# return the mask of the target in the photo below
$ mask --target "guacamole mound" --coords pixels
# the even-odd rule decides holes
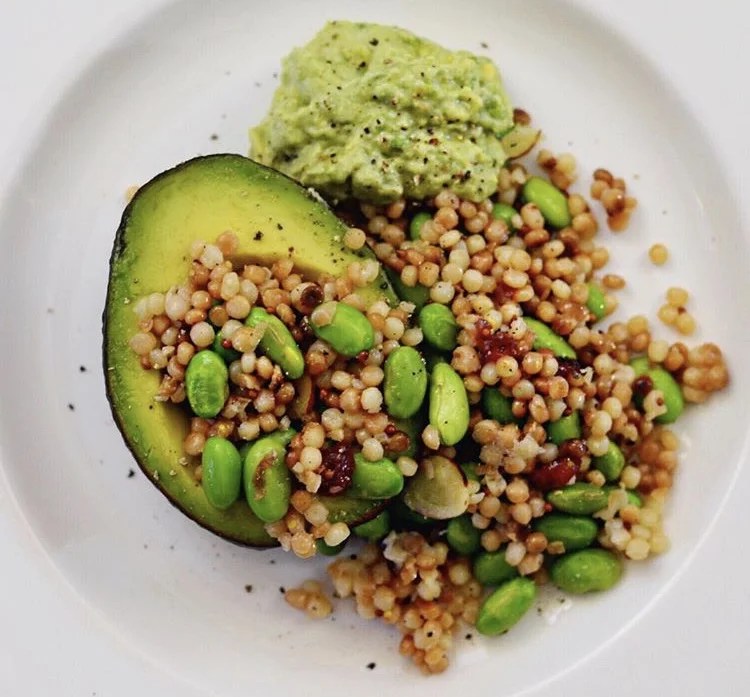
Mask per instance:
[[[339,21],[329,23],[308,45],[294,50],[284,61],[281,81],[266,119],[250,132],[252,157],[335,199],[354,198],[381,204],[402,198],[423,199],[449,187],[462,197],[479,202],[496,191],[498,170],[506,158],[499,138],[513,128],[512,108],[495,65],[488,59],[463,51],[453,52],[396,27]]]

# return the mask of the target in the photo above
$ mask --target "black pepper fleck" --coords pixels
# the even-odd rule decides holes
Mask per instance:
[[[135,475],[135,470],[131,468],[128,471],[127,477],[129,478],[133,478]]]
[[[282,594],[285,594],[286,590],[284,586],[280,586],[279,588],[279,592]]]
[[[257,231],[255,234],[253,239],[256,241],[258,241],[262,240],[263,236],[263,232],[261,231]]]
[[[276,228],[281,231],[282,230],[284,229],[283,225],[281,223],[277,223]]]
[[[368,43],[373,46],[378,46],[379,42],[380,41],[376,38],[374,38]]]
[[[83,365],[82,365],[80,366],[79,367],[79,372],[83,373],[86,372],[87,368]]]
[[[67,406],[70,411],[74,411],[75,409],[75,405],[72,403],[68,403],[68,405]]]
[[[251,593],[253,590],[253,586],[250,584],[246,584],[244,587],[246,593]]]
[[[480,44],[481,47],[485,49],[488,49],[489,47],[488,43],[484,41],[483,40]]]
[[[465,636],[466,641],[467,640],[469,640],[473,639],[473,634],[469,633],[468,632]]]
[[[376,663],[375,662],[371,662],[367,664],[367,668],[370,670],[372,670],[376,667]]]

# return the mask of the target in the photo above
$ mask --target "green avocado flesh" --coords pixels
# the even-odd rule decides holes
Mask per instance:
[[[214,155],[193,159],[163,173],[144,185],[126,208],[114,242],[104,317],[104,363],[107,391],[114,418],[141,469],[172,502],[198,524],[236,543],[262,547],[276,544],[242,499],[224,511],[211,507],[191,467],[179,463],[186,456],[181,445],[189,427],[189,414],[184,408],[153,400],[159,385],[158,371],[143,370],[127,342],[138,330],[133,306],[140,297],[185,282],[190,268],[190,244],[195,240],[213,241],[222,233],[231,229],[241,241],[235,261],[267,263],[289,255],[300,270],[313,280],[322,274],[341,275],[349,264],[370,253],[366,251],[353,252],[345,247],[342,240],[347,228],[321,201],[287,177],[238,155]],[[356,524],[377,514],[383,505],[353,500],[349,516],[346,497],[338,497],[336,519]],[[372,285],[358,291],[367,303],[383,298],[394,303],[396,299],[383,273]]]

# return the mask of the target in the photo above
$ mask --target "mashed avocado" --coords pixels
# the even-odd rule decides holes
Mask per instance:
[[[495,65],[489,60],[463,51],[453,52],[398,28],[366,23],[330,22],[308,45],[294,50],[284,61],[281,83],[274,96],[271,110],[262,123],[251,131],[252,156],[331,197],[342,199],[352,197],[382,204],[402,197],[422,199],[449,187],[465,198],[480,202],[497,189],[497,171],[506,159],[499,138],[513,127],[512,109]]]

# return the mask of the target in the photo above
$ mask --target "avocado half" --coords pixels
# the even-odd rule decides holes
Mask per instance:
[[[372,255],[367,248],[354,252],[342,244],[347,228],[318,197],[281,173],[239,155],[225,154],[195,158],[162,173],[140,188],[125,210],[114,241],[103,321],[103,357],[107,394],[115,420],[139,467],[173,504],[201,526],[235,543],[265,548],[276,544],[243,499],[223,512],[212,507],[193,473],[193,467],[180,464],[185,455],[181,445],[189,429],[189,417],[183,407],[154,401],[160,380],[156,371],[143,370],[129,347],[129,339],[138,330],[133,305],[140,297],[184,282],[190,267],[190,244],[197,239],[210,241],[231,229],[241,241],[236,258],[266,264],[282,257],[290,257],[298,268],[313,280],[322,274],[341,275],[349,263]],[[332,519],[355,524],[376,516],[386,503],[352,499],[345,497],[323,498]],[[394,302],[396,298],[382,270],[379,279],[359,292],[369,303],[381,298]]]

